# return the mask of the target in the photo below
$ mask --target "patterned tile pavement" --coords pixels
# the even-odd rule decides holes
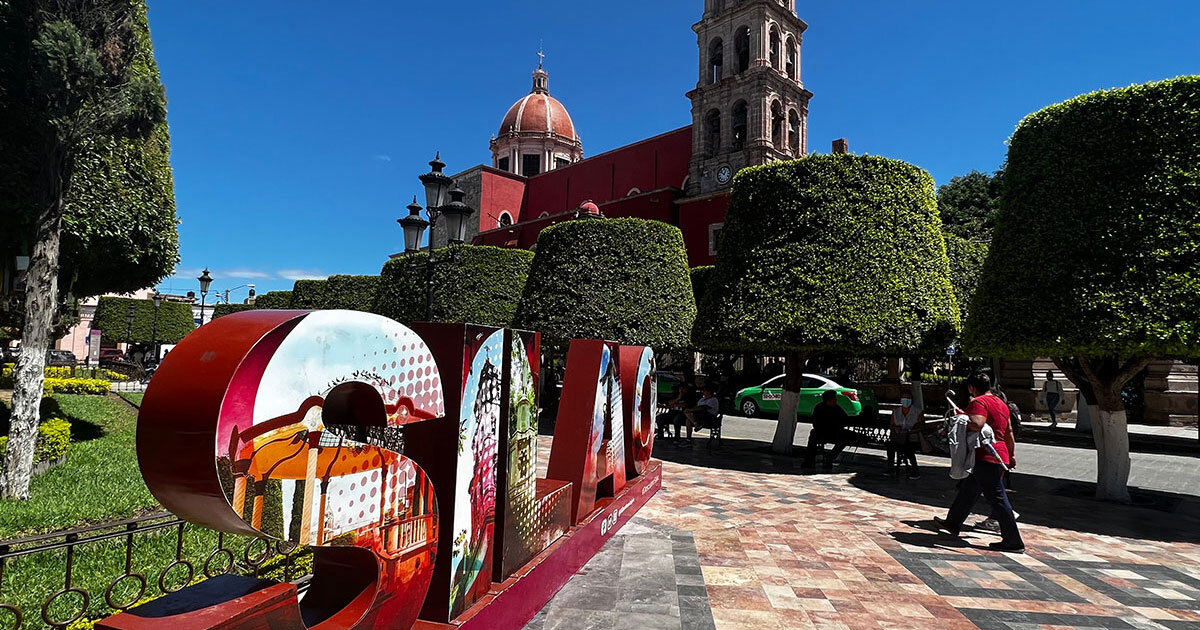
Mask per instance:
[[[1077,628],[1200,628],[1200,497],[1173,494],[1139,507],[1101,503],[1061,489],[1061,481],[1020,474],[1012,495],[1029,553],[1011,556],[986,549],[993,535],[968,529],[959,541],[937,535],[930,518],[944,514],[956,488],[940,464],[924,464],[921,479],[896,481],[883,477],[881,459],[872,452],[850,453],[832,474],[802,474],[796,457],[774,457],[760,441],[730,440],[710,454],[700,440],[693,446],[656,445],[655,456],[664,460],[664,488],[638,515],[637,522],[624,530],[531,623],[531,630],[606,628],[713,628],[721,630],[785,628],[994,628],[1007,630]],[[593,613],[581,614],[572,602],[588,601]],[[590,588],[590,600],[578,592]]]

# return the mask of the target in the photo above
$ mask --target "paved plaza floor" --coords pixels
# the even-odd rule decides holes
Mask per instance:
[[[1136,489],[1134,506],[1102,503],[1089,498],[1090,484],[1078,479],[1058,479],[1031,471],[1016,475],[1012,496],[1029,553],[1009,556],[986,548],[997,536],[968,529],[960,541],[937,535],[931,517],[944,515],[956,489],[944,459],[924,458],[920,480],[893,480],[883,475],[882,452],[868,449],[849,450],[831,474],[802,471],[799,456],[776,457],[762,440],[735,438],[749,432],[733,421],[732,437],[710,452],[703,437],[690,446],[656,443],[655,457],[664,461],[663,488],[528,625],[529,630],[646,629],[895,628],[977,628],[1014,630],[1036,628],[1200,628],[1200,490],[1195,481],[1200,458],[1185,455],[1167,462],[1188,470],[1183,480],[1157,480],[1158,488]],[[1072,467],[1096,454],[1085,449],[1044,450],[1022,445],[1030,467]]]

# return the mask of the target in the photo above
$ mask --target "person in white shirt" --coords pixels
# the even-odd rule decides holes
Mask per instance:
[[[1063,388],[1060,382],[1054,379],[1054,375],[1053,371],[1047,371],[1041,394],[1042,401],[1047,407],[1049,411],[1051,421],[1050,428],[1056,428],[1057,424],[1056,413],[1057,408],[1060,402],[1063,398]]]
[[[893,411],[891,423],[891,433],[887,448],[887,473],[894,477],[899,475],[899,464],[907,462],[909,468],[908,477],[914,479],[920,477],[915,453],[920,443],[919,431],[923,425],[923,409],[918,405],[914,404],[912,391],[907,389],[902,392],[900,408]]]
[[[702,389],[702,395],[695,407],[686,410],[687,439],[691,439],[693,427],[699,429],[710,429],[715,426],[720,412],[720,401],[715,395],[714,388],[710,385],[705,385]]]

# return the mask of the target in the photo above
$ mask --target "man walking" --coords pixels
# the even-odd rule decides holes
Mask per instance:
[[[1056,412],[1060,402],[1063,397],[1063,388],[1060,382],[1055,380],[1053,371],[1046,372],[1046,379],[1043,385],[1041,396],[1049,412],[1051,422],[1050,429],[1056,428],[1057,424]]]
[[[1015,467],[1015,460],[1012,456],[1015,447],[1007,405],[991,391],[991,380],[986,374],[976,373],[968,379],[968,390],[973,399],[966,409],[969,420],[967,432],[980,432],[986,424],[995,435],[996,442],[991,445],[999,459],[986,447],[977,448],[972,473],[960,483],[957,495],[945,519],[934,518],[940,527],[953,536],[957,536],[973,505],[981,493],[990,504],[992,515],[1000,525],[1001,541],[988,545],[992,549],[1017,553],[1024,553],[1024,547],[1004,485],[1005,463],[1009,467]]]

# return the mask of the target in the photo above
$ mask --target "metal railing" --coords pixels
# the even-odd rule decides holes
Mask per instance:
[[[311,551],[287,542],[227,535],[188,524],[167,511],[155,514],[33,536],[0,541],[0,630],[18,630],[26,626],[63,628],[83,618],[97,618],[129,608],[160,595],[175,592],[196,581],[228,573],[242,573],[304,584],[309,576]],[[48,594],[25,591],[13,595],[12,572],[23,562],[23,578],[60,573],[60,587]],[[156,547],[166,547],[163,536],[174,536],[173,553],[147,564],[167,563],[158,569],[139,565],[137,542],[154,542]],[[195,534],[204,541],[215,536],[215,546],[185,550],[185,534]],[[111,572],[96,570],[106,564],[95,560],[117,551],[116,563],[108,562]],[[82,576],[79,567],[82,561],[89,561]]]

